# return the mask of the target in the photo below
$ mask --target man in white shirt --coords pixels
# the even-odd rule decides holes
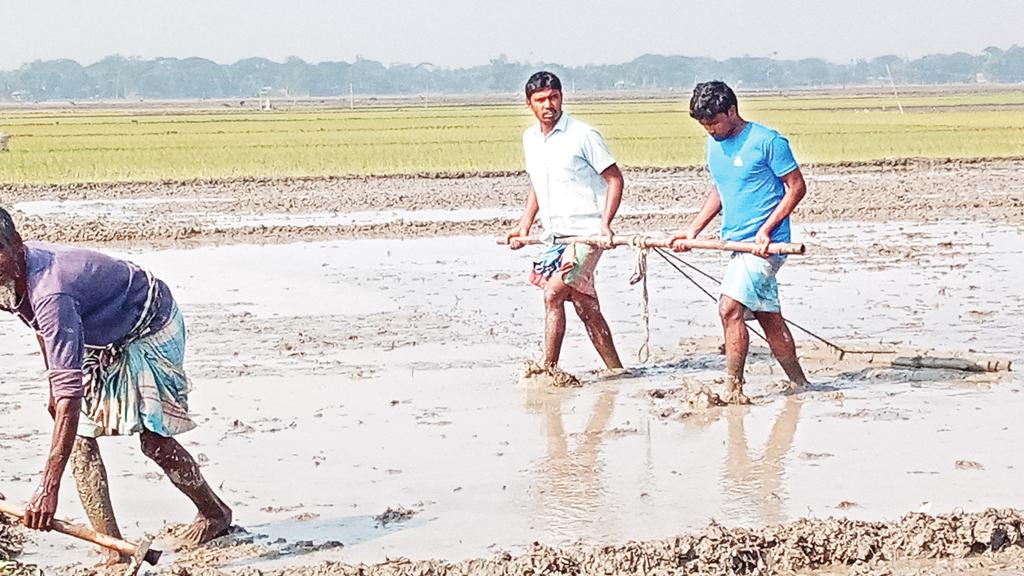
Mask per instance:
[[[538,124],[526,130],[523,137],[526,167],[531,182],[523,215],[518,224],[507,236],[509,247],[517,250],[524,245],[516,239],[528,236],[535,219],[539,214],[543,230],[542,238],[551,241],[560,236],[597,236],[612,237],[611,223],[619,207],[623,188],[623,176],[599,132],[562,112],[562,92],[560,80],[551,72],[539,72],[530,77],[525,88],[527,104],[538,120]],[[530,281],[543,289],[546,311],[544,366],[553,367],[557,365],[565,332],[565,301],[571,301],[599,355],[608,369],[620,369],[622,365],[614,345],[609,328],[601,312],[593,280],[594,271],[602,252],[602,248],[583,244],[561,245],[555,244],[549,247],[539,262],[534,263]]]

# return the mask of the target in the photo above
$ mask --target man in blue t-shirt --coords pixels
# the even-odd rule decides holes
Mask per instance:
[[[694,239],[721,211],[723,240],[755,242],[758,246],[752,254],[734,252],[722,282],[719,310],[724,329],[727,372],[725,401],[733,403],[750,403],[743,393],[744,367],[749,345],[749,335],[745,321],[752,314],[762,326],[773,354],[783,368],[794,387],[805,385],[807,381],[796,355],[794,340],[781,312],[775,275],[785,260],[785,256],[767,254],[769,243],[790,242],[790,215],[806,193],[806,184],[786,138],[777,132],[760,124],[744,120],[738,113],[736,95],[724,82],[714,81],[697,84],[690,102],[690,115],[708,131],[707,163],[715,184],[700,210],[686,229],[672,238],[675,251],[688,250],[681,240]]]

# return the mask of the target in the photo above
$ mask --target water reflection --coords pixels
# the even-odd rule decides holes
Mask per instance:
[[[723,477],[726,511],[728,515],[760,524],[778,523],[786,520],[784,506],[787,496],[784,481],[786,456],[792,448],[801,409],[801,400],[791,396],[785,399],[782,410],[777,415],[758,459],[753,456],[745,427],[745,420],[750,411],[748,407],[726,411],[728,434],[727,449]]]
[[[527,387],[527,408],[540,415],[547,451],[536,465],[536,483],[530,490],[532,529],[557,542],[582,540],[602,541],[621,532],[620,528],[636,526],[636,515],[650,512],[675,514],[682,524],[716,518],[732,524],[761,525],[787,521],[787,458],[792,450],[802,408],[802,399],[793,395],[765,405],[719,408],[682,420],[682,428],[700,428],[700,433],[695,435],[676,430],[714,450],[704,452],[703,461],[689,461],[689,474],[674,474],[680,462],[667,459],[645,461],[628,463],[609,458],[604,440],[614,436],[612,419],[619,388],[613,384],[596,392],[580,433],[580,422],[568,406],[587,407],[589,403],[576,396],[585,392],[537,387]],[[622,494],[620,469],[646,470],[638,485]],[[644,512],[646,492],[665,508]],[[770,421],[770,429],[762,444],[756,430],[763,430]],[[690,495],[681,499],[667,497],[665,490]],[[697,494],[717,484],[715,496]],[[712,506],[694,505],[694,495]],[[642,451],[631,452],[633,458],[643,458]],[[608,463],[618,461],[616,468],[608,469]]]
[[[602,480],[604,463],[600,455],[601,444],[613,415],[618,391],[612,384],[602,389],[597,396],[582,432],[569,434],[566,430],[563,413],[564,403],[573,399],[575,391],[527,384],[526,389],[526,405],[529,410],[540,414],[547,444],[546,454],[539,463],[538,483],[531,488],[533,512],[531,516],[537,523],[530,528],[549,534],[556,540],[573,540],[606,534],[615,518],[606,502],[607,490]]]

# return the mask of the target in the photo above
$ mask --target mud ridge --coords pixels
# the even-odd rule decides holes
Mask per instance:
[[[264,185],[325,184],[379,180],[457,180],[475,178],[489,179],[493,178],[526,177],[524,170],[491,170],[487,171],[427,171],[391,174],[344,174],[321,176],[249,177],[105,181],[40,184],[0,183],[0,192],[15,194],[40,192],[75,193],[81,191],[91,191],[115,187],[130,190],[134,188],[216,186],[247,185]],[[953,157],[896,157],[875,160],[803,163],[805,169],[861,168],[889,168],[930,169],[940,167],[972,166],[996,162],[1024,162],[1024,156],[985,156],[961,158]],[[703,174],[707,172],[703,165],[682,165],[678,166],[625,166],[626,173],[639,174]]]
[[[178,182],[0,186],[0,205],[11,209],[26,238],[59,242],[118,243],[173,245],[308,241],[353,238],[398,238],[463,235],[496,235],[508,231],[520,211],[528,180],[519,172],[481,174],[415,175],[388,177],[353,177],[209,180]],[[822,166],[804,165],[810,191],[793,218],[800,223],[847,221],[903,222],[972,221],[1018,224],[1024,221],[1024,159],[895,159],[876,163],[848,163]],[[616,220],[616,232],[679,230],[703,201],[710,180],[701,168],[628,170],[624,209]],[[49,207],[21,203],[34,201],[50,202]],[[477,215],[458,212],[477,210]]]
[[[996,559],[1003,554],[1015,567],[1021,559],[1024,511],[990,509],[982,512],[935,515],[912,513],[895,522],[869,522],[835,518],[802,520],[760,529],[727,528],[713,522],[701,533],[668,539],[600,547],[578,545],[559,549],[536,543],[524,554],[500,553],[490,559],[476,559],[459,562],[394,560],[374,565],[352,565],[330,562],[315,566],[263,572],[248,570],[233,573],[239,576],[319,576],[328,574],[374,576],[424,575],[591,574],[696,574],[717,576],[754,575],[767,576],[834,568],[859,568],[866,573],[894,573],[885,567],[892,562],[958,560],[980,557]],[[220,575],[219,571],[179,571],[174,574]]]

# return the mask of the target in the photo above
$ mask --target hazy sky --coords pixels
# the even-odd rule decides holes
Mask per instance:
[[[785,58],[820,57],[839,63],[891,53],[907,57],[961,51],[977,53],[988,46],[1024,45],[1024,0],[563,0],[539,1],[433,0],[373,0],[361,2],[303,0],[0,0],[0,69],[11,69],[36,59],[72,58],[88,64],[113,53],[147,58],[200,56],[226,64],[251,55],[280,60],[293,55],[312,62],[331,60],[351,61],[358,55],[383,62],[428,63],[453,67],[482,64],[504,52],[511,60],[568,64],[621,63],[644,53],[675,54],[721,58],[747,55]]]

